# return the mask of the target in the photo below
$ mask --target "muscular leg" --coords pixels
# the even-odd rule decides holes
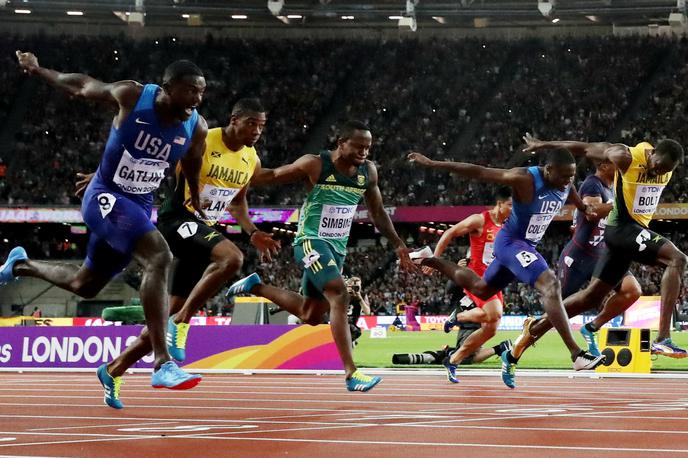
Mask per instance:
[[[322,317],[329,308],[329,302],[322,299],[308,298],[289,290],[278,288],[270,285],[258,284],[251,288],[250,293],[259,296],[266,298],[277,305],[282,309],[297,317],[306,324],[315,325],[322,323]]]
[[[681,280],[688,260],[685,254],[678,250],[673,243],[667,241],[660,247],[658,255],[658,262],[666,266],[661,283],[661,311],[659,329],[657,341],[660,341],[670,337],[670,329],[671,319],[673,315],[680,291],[681,285]]]
[[[573,357],[579,354],[581,350],[575,340],[574,340],[567,314],[562,304],[560,284],[553,271],[549,269],[540,274],[534,286],[542,293],[543,303],[543,307],[548,316],[548,319],[556,329]]]
[[[330,325],[331,331],[345,370],[345,377],[348,378],[356,371],[356,367],[353,361],[351,336],[347,316],[347,311],[350,299],[346,286],[342,277],[339,277],[332,280],[325,285],[323,293],[329,302],[330,310]]]
[[[475,308],[456,314],[456,321],[461,322],[467,322],[482,323],[486,321],[487,315],[485,311],[481,308],[475,307]]]
[[[480,277],[476,273],[469,269],[458,265],[444,259],[433,257],[422,260],[422,266],[428,266],[438,271],[453,281],[458,285],[466,289],[476,296],[482,299],[488,299],[499,291],[491,287]]]
[[[90,269],[84,265],[78,267],[73,264],[27,260],[25,261],[18,261],[13,268],[13,275],[23,277],[31,277],[38,278],[85,298],[91,298],[98,294],[111,278]]]
[[[134,253],[134,257],[143,266],[143,274],[140,289],[140,295],[151,343],[155,354],[154,368],[156,372],[162,364],[170,360],[166,342],[166,323],[168,316],[168,302],[167,285],[168,273],[172,260],[172,255],[166,242],[158,230],[154,230],[147,233],[138,240]]]
[[[642,294],[641,288],[636,279],[631,275],[626,275],[622,281],[619,291],[614,293],[606,302],[601,312],[593,319],[592,324],[595,329],[599,329],[605,324],[615,317],[622,313],[635,303]]]
[[[473,358],[473,363],[478,363],[482,362],[491,357],[495,355],[495,352],[493,348],[481,348],[476,354]]]
[[[147,327],[144,327],[139,337],[116,358],[107,366],[107,372],[113,377],[117,377],[121,376],[138,361],[152,351],[152,346]],[[180,311],[187,299],[179,296],[170,296],[170,315]]]
[[[584,289],[568,297],[563,301],[563,305],[568,318],[578,315],[588,310],[596,308],[602,303],[609,292],[614,288],[597,278],[593,278],[588,286]],[[549,314],[545,314],[541,319],[531,326],[530,333],[538,339],[549,330],[553,327],[549,319]]]
[[[191,319],[210,298],[217,293],[220,288],[239,271],[243,263],[243,255],[239,249],[233,243],[228,240],[224,240],[213,247],[211,254],[211,259],[200,280],[194,287],[180,311],[174,317],[174,323],[189,323]]]
[[[502,315],[502,303],[498,300],[493,300],[484,305],[483,309],[487,320],[481,323],[481,328],[470,335],[456,352],[451,355],[450,362],[453,364],[458,364],[491,338],[495,335]]]

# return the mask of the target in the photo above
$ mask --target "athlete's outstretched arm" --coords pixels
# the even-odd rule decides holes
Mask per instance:
[[[584,156],[589,159],[599,161],[603,161],[607,160],[613,163],[616,167],[624,172],[626,171],[631,162],[631,156],[627,146],[620,144],[616,144],[605,142],[591,142],[593,143],[574,141],[544,141],[533,137],[528,132],[523,138],[526,144],[523,152],[536,152],[543,149],[561,148],[569,150],[573,154],[579,156]]]
[[[259,230],[251,220],[249,213],[249,209],[247,199],[248,185],[241,189],[233,199],[228,208],[229,213],[234,217],[241,227],[250,237],[251,244],[255,246],[259,253],[261,260],[272,261],[272,254],[276,255],[281,247],[281,243],[272,238],[273,233],[267,233]]]
[[[454,225],[442,235],[434,251],[434,256],[437,257],[441,256],[453,239],[463,236],[472,232],[476,232],[481,231],[484,224],[484,220],[481,214],[475,214],[466,218],[460,222]]]
[[[406,246],[404,242],[397,233],[388,214],[385,212],[381,194],[378,184],[378,176],[376,168],[371,161],[367,161],[369,173],[369,184],[364,196],[369,217],[374,226],[388,239],[396,251],[400,261],[400,267],[407,271],[418,271],[417,267],[410,259],[408,254],[410,250]]]
[[[446,171],[460,176],[478,181],[491,182],[513,187],[530,186],[532,181],[528,173],[522,168],[503,169],[487,167],[469,163],[446,161],[434,161],[421,154],[416,152],[411,152],[407,157],[409,161],[423,166]]]
[[[309,172],[314,166],[318,165],[319,156],[307,154],[302,156],[292,163],[278,167],[274,169],[262,168],[257,166],[255,171],[251,180],[251,184],[255,186],[275,185],[293,183],[301,181],[309,176]]]
[[[584,213],[587,219],[591,220],[595,219],[599,220],[599,217],[597,213],[597,206],[593,204],[588,204],[583,201],[580,197],[575,186],[571,184],[571,188],[568,197],[567,201],[573,204],[579,211]]]
[[[203,156],[205,149],[205,141],[208,130],[207,124],[204,118],[199,115],[198,120],[189,149],[186,153],[180,160],[180,164],[190,192],[190,202],[194,209],[204,218],[205,217],[200,200],[199,191],[199,176],[203,161]]]
[[[143,86],[135,81],[122,81],[110,83],[103,82],[84,74],[76,73],[64,73],[49,69],[40,66],[35,55],[29,52],[15,51],[20,66],[27,73],[41,77],[53,86],[68,93],[73,96],[119,105],[121,108],[130,109],[135,106]]]

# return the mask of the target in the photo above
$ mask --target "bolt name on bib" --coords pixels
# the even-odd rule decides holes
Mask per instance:
[[[633,206],[633,213],[637,214],[650,215],[654,214],[662,194],[664,187],[663,185],[639,185],[636,189]]]

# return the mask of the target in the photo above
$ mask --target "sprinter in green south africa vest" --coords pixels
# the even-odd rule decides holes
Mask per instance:
[[[317,182],[309,193],[301,209],[297,235],[293,246],[301,245],[303,241],[316,239],[324,241],[330,244],[337,254],[345,255],[349,235],[356,210],[367,189],[368,183],[368,164],[364,163],[358,166],[354,176],[346,176],[337,170],[332,160],[330,151],[324,151],[320,155],[322,169]]]
[[[345,370],[346,386],[349,391],[367,391],[380,382],[381,378],[367,376],[358,371],[353,361],[351,337],[347,317],[349,298],[346,286],[341,274],[349,235],[356,209],[361,200],[365,200],[370,220],[395,248],[400,260],[400,267],[409,271],[419,271],[408,256],[409,251],[395,230],[383,206],[375,164],[367,159],[373,141],[369,127],[358,121],[348,121],[341,127],[335,151],[324,151],[318,155],[304,155],[292,163],[273,169],[262,168],[252,179],[252,185],[257,186],[304,182],[309,192],[301,211],[297,236],[294,242],[295,261],[303,270],[301,294],[262,283],[257,274],[253,274],[230,286],[228,297],[242,293],[249,293],[264,297],[311,325],[321,324],[325,314],[329,311],[331,331]]]

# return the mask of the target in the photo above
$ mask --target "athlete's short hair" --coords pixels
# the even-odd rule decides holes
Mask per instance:
[[[572,154],[566,149],[560,148],[548,150],[546,157],[546,164],[558,166],[563,165],[575,164],[575,160]]]
[[[171,83],[187,76],[191,76],[204,77],[202,70],[194,63],[188,60],[177,60],[166,67],[163,77],[163,84]]]
[[[512,197],[511,192],[511,188],[505,186],[501,186],[496,190],[495,195],[495,200],[498,201],[506,201]]]
[[[247,113],[265,113],[266,110],[258,98],[242,98],[235,103],[232,108],[231,115],[234,116],[240,116]]]
[[[684,156],[684,150],[680,143],[672,139],[663,139],[657,143],[657,145],[655,148],[655,153],[670,159],[674,163],[678,164],[683,162]]]
[[[370,131],[370,128],[366,124],[361,121],[355,120],[348,120],[340,126],[338,134],[338,138],[342,140],[349,140],[356,130],[365,131]]]

